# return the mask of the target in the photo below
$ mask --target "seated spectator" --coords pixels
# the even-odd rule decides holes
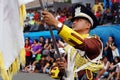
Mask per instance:
[[[42,56],[41,60],[37,60],[33,62],[32,67],[33,68],[32,71],[29,72],[31,72],[44,73],[49,73],[49,70],[52,65],[54,61],[53,58],[52,58],[49,56]]]
[[[31,18],[30,19],[31,21],[34,17],[34,14],[32,10],[29,10],[27,14],[27,17]]]
[[[52,38],[50,40],[50,55],[54,60],[55,58],[54,57],[55,49],[54,44]]]
[[[26,72],[31,72],[32,70],[33,69],[31,64],[28,65],[21,71]]]
[[[50,51],[50,47],[51,47],[49,38],[46,38],[45,41],[44,47],[43,48],[42,55],[49,55]]]
[[[50,40],[51,39],[47,38],[45,40],[44,48],[45,50],[49,50],[50,48]]]
[[[120,78],[120,62],[119,62],[116,67],[116,79],[114,80],[119,80]]]
[[[107,70],[109,69],[110,63],[105,55],[102,59],[103,64],[104,62],[104,67],[99,71],[96,78],[99,79],[103,78],[108,76],[108,71]]]
[[[118,80],[119,77],[119,71],[118,71],[119,67],[118,67],[119,66],[120,58],[118,56],[114,58],[114,61],[111,63],[111,65],[110,64],[109,75],[107,80],[113,79],[112,80]],[[117,74],[117,77],[115,77],[116,75]],[[118,73],[118,74],[117,73]]]
[[[56,62],[54,62],[49,71],[49,75],[53,78],[56,79],[58,79],[60,75],[60,71],[58,67]]]
[[[43,73],[49,73],[50,71],[50,69],[54,62],[54,59],[49,56],[47,56],[46,59],[48,61],[46,65],[45,65],[43,69]]]
[[[35,23],[34,17],[33,19],[29,21],[29,23],[32,27]]]
[[[40,36],[39,39],[39,44],[43,47],[44,47],[45,41],[43,40],[45,40],[43,36]]]

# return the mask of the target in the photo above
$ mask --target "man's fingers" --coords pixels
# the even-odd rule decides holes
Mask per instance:
[[[45,15],[49,15],[51,14],[47,11],[42,11],[42,15],[47,16]]]

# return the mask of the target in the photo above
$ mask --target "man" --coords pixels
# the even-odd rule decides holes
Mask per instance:
[[[74,7],[72,22],[73,22],[72,27],[72,29],[61,23],[54,18],[52,14],[46,11],[44,11],[42,12],[45,21],[48,25],[53,26],[58,29],[59,33],[58,34],[69,44],[64,46],[66,48],[64,48],[68,56],[67,57],[67,64],[66,66],[66,61],[64,58],[62,62],[61,60],[62,59],[57,59],[59,68],[60,70],[65,69],[67,72],[67,80],[74,80],[74,75],[77,77],[78,76],[74,74],[79,73],[77,72],[82,71],[86,73],[87,75],[87,79],[91,79],[92,80],[93,74],[92,76],[92,72],[94,72],[100,70],[103,66],[102,64],[98,64],[98,62],[97,62],[101,57],[102,48],[102,44],[100,40],[97,36],[89,36],[89,31],[97,26],[98,24],[97,20],[93,13],[87,9],[87,8],[82,5],[79,4]],[[84,80],[86,80],[85,78]]]

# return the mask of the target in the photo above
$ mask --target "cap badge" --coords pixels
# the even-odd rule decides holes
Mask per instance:
[[[81,7],[77,7],[75,10],[75,16],[79,14],[80,14],[81,10]]]

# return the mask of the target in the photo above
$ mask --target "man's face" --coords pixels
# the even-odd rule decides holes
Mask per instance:
[[[90,28],[90,24],[87,20],[78,18],[74,19],[72,26],[73,30],[77,32],[79,32],[85,30],[86,28]],[[89,25],[88,26],[88,24],[89,24]]]

